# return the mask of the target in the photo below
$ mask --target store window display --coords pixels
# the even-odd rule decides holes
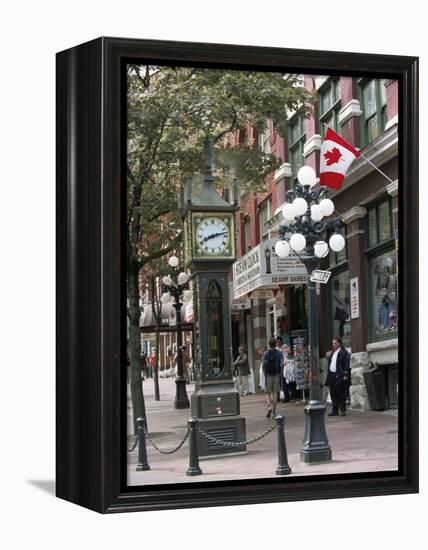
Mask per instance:
[[[398,327],[398,307],[396,257],[395,251],[391,250],[372,259],[371,266],[372,308],[372,315],[374,331],[374,336],[379,336],[397,331]]]

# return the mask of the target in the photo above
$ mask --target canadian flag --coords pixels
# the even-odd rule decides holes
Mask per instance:
[[[335,189],[340,189],[344,180],[346,173],[354,159],[362,155],[350,144],[328,127],[321,149],[320,168],[320,185],[329,187]]]

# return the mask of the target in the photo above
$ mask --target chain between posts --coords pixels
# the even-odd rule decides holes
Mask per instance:
[[[247,441],[238,442],[234,442],[226,441],[219,439],[209,434],[203,430],[199,429],[200,433],[209,440],[219,445],[227,447],[238,447],[243,446],[250,445],[259,441],[265,437],[275,429],[276,425],[274,425],[260,435],[254,438]],[[143,430],[146,437],[153,447],[159,452],[166,455],[175,453],[183,446],[189,435],[189,429],[188,429],[183,439],[175,448],[171,449],[162,449],[156,445],[151,436],[146,430]],[[132,447],[127,452],[133,452],[138,444],[138,437],[134,443]]]
[[[137,446],[139,441],[138,435],[137,437],[136,435],[134,443],[132,447],[127,449],[129,453],[130,452],[133,452]]]
[[[243,446],[250,445],[262,439],[270,433],[277,427],[275,423],[273,426],[264,432],[260,435],[254,438],[247,441],[239,442],[235,442],[225,441],[217,438],[209,434],[203,430],[199,429],[199,432],[210,441],[216,443],[217,445],[221,445],[227,447],[238,447]]]
[[[146,438],[156,450],[162,454],[167,455],[172,454],[178,451],[183,445],[187,439],[189,435],[189,428],[188,428],[184,437],[180,443],[173,449],[162,449],[157,446],[148,432],[143,428],[143,432],[144,432]]]

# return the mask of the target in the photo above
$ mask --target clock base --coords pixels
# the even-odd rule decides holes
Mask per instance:
[[[198,454],[200,459],[215,458],[231,455],[247,454],[247,449],[246,445],[235,445],[246,440],[246,429],[245,418],[240,416],[232,417],[198,419],[197,427],[198,435]]]

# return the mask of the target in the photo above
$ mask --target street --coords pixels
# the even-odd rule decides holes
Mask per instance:
[[[289,463],[293,476],[384,471],[398,469],[398,412],[394,409],[382,412],[348,410],[345,417],[326,417],[327,433],[332,450],[332,462],[308,465],[300,461],[300,450],[304,433],[305,420],[302,401],[277,404],[277,413],[285,416],[285,434]],[[278,463],[277,436],[275,430],[261,440],[247,447],[248,454],[200,460],[202,475],[191,477],[186,475],[188,464],[188,446],[187,441],[175,454],[163,455],[147,441],[147,452],[150,471],[135,472],[138,459],[138,447],[132,452],[128,452],[128,485],[144,485],[185,482],[193,482],[277,477],[275,471]],[[186,435],[187,421],[191,415],[190,409],[178,410],[174,409],[175,382],[173,378],[159,379],[161,400],[154,402],[153,379],[143,381],[148,421],[148,430],[157,446],[163,450],[174,449]],[[274,421],[266,418],[265,394],[258,393],[241,397],[241,415],[246,418],[246,440],[251,439],[265,432]],[[132,410],[128,386],[128,433],[132,433]],[[193,390],[193,383],[187,386],[189,400]],[[132,446],[133,438],[129,438],[128,447]]]

